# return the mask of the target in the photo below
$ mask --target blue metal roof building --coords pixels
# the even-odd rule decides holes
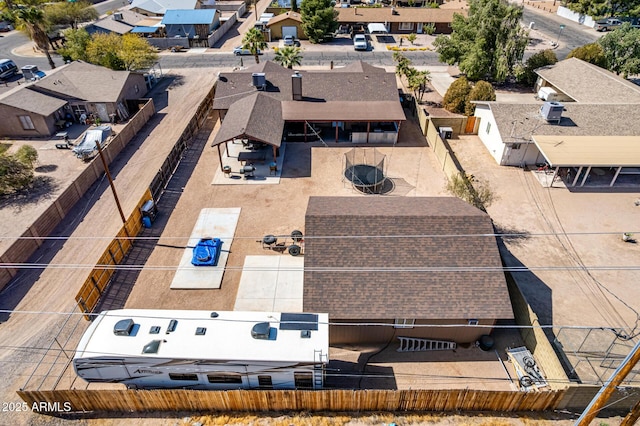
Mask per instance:
[[[197,9],[193,10],[179,9],[167,10],[161,24],[165,24],[166,38],[177,37],[187,37],[190,39],[197,39],[206,40],[210,33],[220,25],[220,12],[216,9]]]

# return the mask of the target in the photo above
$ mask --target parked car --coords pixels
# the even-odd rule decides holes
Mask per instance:
[[[286,35],[283,39],[284,43],[284,46],[294,46],[295,44],[295,39],[294,37],[290,35]]]
[[[18,72],[18,68],[16,64],[10,59],[0,59],[0,79],[5,79],[13,76]]]
[[[357,50],[367,50],[369,46],[368,47],[368,42],[366,36],[363,34],[356,34],[353,39],[354,45],[354,49]]]
[[[244,55],[252,55],[251,51],[248,49],[244,49],[240,46],[237,47],[233,49],[233,53],[237,56]],[[257,53],[259,55],[263,53],[258,49]]]
[[[604,32],[618,28],[617,27],[622,25],[622,21],[616,18],[610,18],[602,20],[596,21],[595,26],[596,31]]]

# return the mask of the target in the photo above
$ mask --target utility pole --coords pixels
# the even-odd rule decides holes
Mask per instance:
[[[612,394],[640,359],[640,339],[632,350],[601,388],[579,418],[575,421],[575,426],[588,426],[595,417],[599,411],[603,409],[606,403]]]
[[[107,177],[115,199],[116,205],[120,214],[123,224],[126,224],[126,219],[121,206],[119,200],[114,184],[113,180],[108,167],[106,160],[103,155],[102,149],[99,141],[96,141],[96,146],[101,160]],[[125,233],[126,231],[126,227],[125,225]]]

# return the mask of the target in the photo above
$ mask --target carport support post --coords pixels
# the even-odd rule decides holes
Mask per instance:
[[[573,188],[576,184],[583,169],[583,166],[580,166],[572,183],[571,185]]]
[[[591,166],[590,165],[587,169],[583,178],[580,185],[582,187],[586,181],[587,178],[590,172],[591,168]]]
[[[614,176],[609,186],[612,187],[615,183],[619,174],[621,171],[622,167],[618,167]]]

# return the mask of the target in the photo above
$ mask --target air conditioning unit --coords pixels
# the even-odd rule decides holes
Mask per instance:
[[[115,12],[117,13],[113,13],[113,19],[117,21],[122,21],[123,19],[123,14],[120,12]]]
[[[562,113],[564,109],[564,105],[558,102],[545,102],[540,109],[540,112],[542,116],[547,122],[551,122],[555,121],[558,123],[560,123],[562,117]]]
[[[450,127],[439,127],[438,131],[439,131],[440,138],[444,141],[453,137],[453,129]]]

